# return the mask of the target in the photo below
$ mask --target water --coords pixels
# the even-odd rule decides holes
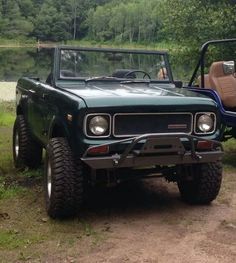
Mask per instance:
[[[9,81],[13,82],[17,81],[20,77],[24,76],[39,77],[41,80],[45,81],[50,72],[52,67],[53,49],[49,48],[38,49],[34,48],[0,48],[0,81]],[[197,50],[193,51],[176,51],[169,54],[169,58],[173,74],[175,80],[181,80],[185,83],[188,83],[196,66],[199,57],[199,53]],[[206,64],[209,69],[209,66],[213,60],[236,60],[235,43],[233,48],[228,48],[223,51],[218,48],[214,48],[210,49],[209,55],[206,59]],[[206,68],[206,74],[208,71]],[[221,45],[224,47],[226,45]]]
[[[53,53],[52,49],[44,49],[38,50],[35,48],[0,48],[0,81],[7,81],[14,82],[18,80],[19,78],[23,76],[40,77],[40,79],[45,80],[51,69],[52,57],[52,53]]]

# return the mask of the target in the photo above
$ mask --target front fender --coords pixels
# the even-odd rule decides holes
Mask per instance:
[[[203,88],[205,89],[199,88],[188,88],[192,91],[200,93],[205,95],[211,98],[217,103],[221,116],[221,121],[223,125],[225,125],[229,127],[236,127],[236,112],[226,111],[223,105],[220,97],[216,91],[211,89],[209,89]]]

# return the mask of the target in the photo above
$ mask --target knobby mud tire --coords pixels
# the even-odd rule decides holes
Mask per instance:
[[[78,211],[81,206],[83,199],[83,165],[80,161],[76,161],[66,139],[57,137],[50,140],[46,150],[45,173],[44,188],[45,186],[46,207],[48,215],[52,218],[62,218],[74,216]],[[50,181],[51,183],[51,189],[50,186]]]
[[[221,186],[222,176],[222,161],[218,161],[213,163],[208,163],[196,164],[189,166],[184,165],[180,167],[180,179],[177,181],[179,190],[181,194],[182,199],[188,203],[195,204],[208,204],[216,198],[219,192]]]
[[[41,165],[42,159],[42,147],[37,141],[33,139],[25,119],[23,115],[18,115],[16,118],[13,129],[13,156],[14,164],[16,168],[23,168],[27,167],[35,169],[39,167]],[[15,150],[17,146],[18,150]]]

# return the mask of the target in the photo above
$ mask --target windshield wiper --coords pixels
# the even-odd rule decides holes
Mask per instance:
[[[152,81],[148,80],[142,80],[126,79],[125,81],[123,77],[123,79],[115,77],[109,76],[99,76],[97,77],[93,77],[85,79],[85,81],[86,83],[92,81],[98,81],[109,80],[113,80],[120,81],[120,84],[123,84],[142,83],[148,84]]]
[[[99,76],[97,77],[93,77],[85,79],[85,82],[95,81],[106,80],[119,80],[119,78],[110,76]]]
[[[121,81],[120,84],[130,84],[135,83],[133,84],[138,83],[143,83],[148,84],[152,81],[148,80],[123,80],[125,81]]]

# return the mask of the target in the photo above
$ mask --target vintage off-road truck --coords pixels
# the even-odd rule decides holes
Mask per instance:
[[[89,48],[80,48],[64,46],[55,48],[53,67],[46,81],[41,81],[36,78],[23,77],[18,81],[16,89],[16,110],[17,114],[13,131],[13,152],[15,167],[23,167],[36,168],[40,166],[42,161],[42,149],[46,149],[45,161],[44,184],[47,214],[53,218],[70,216],[78,212],[83,202],[84,193],[87,185],[101,182],[111,185],[125,180],[138,179],[146,177],[164,177],[169,181],[177,182],[182,198],[189,203],[205,204],[210,202],[216,198],[220,189],[222,176],[222,167],[221,158],[223,153],[221,144],[217,141],[221,135],[221,125],[220,114],[216,102],[210,98],[182,87],[182,82],[174,81],[166,52],[138,50]]]

